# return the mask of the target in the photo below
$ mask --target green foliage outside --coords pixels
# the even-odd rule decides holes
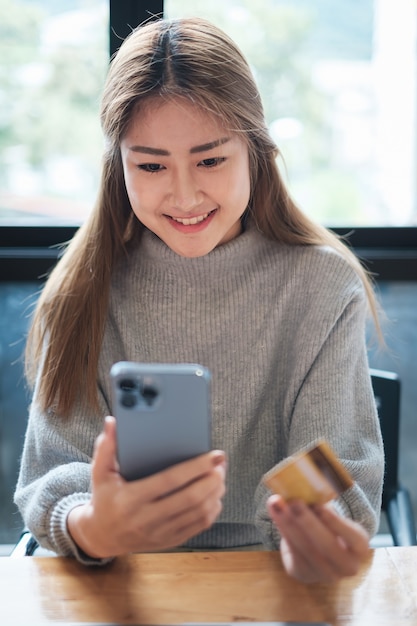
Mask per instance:
[[[314,61],[335,55],[339,58],[357,58],[358,53],[368,60],[370,56],[372,20],[372,2],[361,0],[338,0],[336,10],[333,0],[240,0],[233,2],[197,2],[193,0],[165,0],[166,14],[173,17],[198,15],[209,19],[224,29],[238,44],[250,62],[264,102],[266,118],[269,123],[283,118],[298,121],[302,134],[297,138],[284,138],[278,141],[285,163],[282,173],[287,174],[290,189],[298,201],[311,215],[327,224],[363,223],[367,220],[363,209],[364,199],[363,183],[356,172],[344,170],[340,162],[334,162],[332,115],[328,94],[322,93],[312,79]],[[344,19],[339,19],[342,11]]]
[[[67,157],[77,159],[86,172],[94,176],[99,166],[102,144],[98,115],[100,95],[108,63],[107,23],[98,15],[94,35],[95,39],[77,44],[77,40],[47,47],[42,42],[42,30],[47,20],[73,3],[50,3],[50,13],[40,9],[39,4],[14,0],[0,0],[0,185],[7,188],[7,178],[11,160],[28,166],[42,175],[48,164],[57,158]],[[94,3],[84,2],[80,4],[85,8]],[[44,188],[48,191],[48,179]]]
[[[241,0],[237,2],[197,2],[193,0],[165,0],[166,13],[169,17],[198,14],[207,17],[223,28],[237,41],[250,62],[263,97],[268,123],[278,120],[296,120],[299,126],[299,136],[279,139],[279,145],[287,167],[290,188],[297,199],[314,216],[328,223],[335,224],[352,220],[361,224],[363,199],[362,182],[354,172],[341,170],[341,164],[334,162],[331,111],[328,95],[319,90],[312,79],[314,56],[326,55],[326,37],[330,40],[334,29],[323,27],[318,10],[327,0],[308,2],[301,0]],[[76,159],[91,178],[96,179],[100,163],[102,140],[98,117],[100,95],[108,64],[107,22],[99,15],[92,39],[80,45],[65,42],[49,49],[42,46],[42,29],[46,20],[70,7],[94,7],[94,1],[74,2],[43,2],[43,12],[35,1],[0,0],[0,189],[6,187],[11,160],[21,162],[45,178],[45,193],[57,193],[48,189],[48,165],[64,157]],[[346,22],[352,30],[360,8],[357,0],[343,0],[342,5],[349,8]],[[346,50],[350,38],[346,37],[341,54],[353,55],[352,50]],[[370,33],[359,30],[360,41],[364,42]],[[319,45],[311,45],[316,33],[320,33]],[[327,9],[329,20],[334,20],[333,13]]]

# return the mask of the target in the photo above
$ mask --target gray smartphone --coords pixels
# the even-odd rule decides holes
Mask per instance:
[[[117,443],[117,452],[121,475],[129,481],[148,476],[180,462],[211,450],[211,415],[210,386],[211,376],[209,370],[201,365],[184,363],[176,364],[147,364],[123,361],[113,365],[110,372],[112,388],[112,408],[116,421]]]

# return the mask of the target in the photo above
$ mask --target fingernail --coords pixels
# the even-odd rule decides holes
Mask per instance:
[[[226,459],[225,454],[223,451],[217,450],[212,453],[212,459],[213,463],[215,466],[221,464],[221,463],[225,463]]]
[[[279,514],[283,513],[284,512],[284,508],[282,506],[279,501],[275,501],[277,502],[273,502],[273,507],[275,512]]]
[[[106,430],[110,427],[111,427],[114,422],[114,420],[115,418],[109,415],[105,417],[104,422],[104,429]]]
[[[277,514],[283,514],[285,510],[285,506],[284,501],[283,501],[275,496],[272,496],[271,500],[270,501],[274,510]]]

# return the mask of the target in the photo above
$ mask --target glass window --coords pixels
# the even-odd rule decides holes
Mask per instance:
[[[417,69],[416,54],[417,4],[409,0],[360,0],[235,0],[229,3],[219,0],[208,2],[192,0],[165,0],[164,13],[169,17],[196,15],[207,17],[226,30],[238,43],[252,65],[265,105],[268,124],[285,158],[281,168],[287,177],[292,193],[304,209],[323,223],[334,226],[396,226],[417,224],[416,182],[416,91]]]
[[[98,116],[99,99],[108,63],[108,30],[109,8],[108,0],[0,0],[0,223],[27,224],[76,224],[81,222],[94,201],[97,188],[102,148],[102,140]]]

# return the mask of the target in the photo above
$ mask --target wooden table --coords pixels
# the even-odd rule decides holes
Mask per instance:
[[[417,625],[417,547],[407,548],[381,548],[370,552],[358,575],[336,584],[304,585],[288,577],[283,570],[279,552],[208,552],[135,555],[120,558],[105,568],[87,568],[70,559],[41,557],[0,558],[0,626],[45,624],[65,622],[103,622],[117,624],[174,624],[192,622],[275,621],[294,620],[327,621],[333,626],[392,626]]]

